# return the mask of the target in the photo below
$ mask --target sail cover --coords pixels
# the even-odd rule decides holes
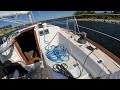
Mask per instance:
[[[0,11],[0,17],[3,17],[16,15],[25,14],[27,14],[31,11]]]

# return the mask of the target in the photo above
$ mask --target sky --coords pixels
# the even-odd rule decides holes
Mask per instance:
[[[60,17],[74,15],[72,14],[76,11],[32,11],[34,19],[34,21],[38,21],[47,19],[51,18],[55,18]],[[4,27],[3,26],[11,24],[11,25],[16,26],[14,25],[18,25],[20,24],[13,23],[9,22],[11,23],[3,21],[0,20],[0,27]],[[19,15],[21,16],[17,17],[22,19],[20,20],[29,21],[29,19],[28,15],[21,15],[23,16]],[[103,12],[101,11],[95,11],[98,13]]]
[[[38,21],[47,19],[51,18],[55,18],[64,16],[68,16],[73,15],[74,11],[32,11],[34,19],[34,21]],[[2,27],[6,25],[12,24],[13,26],[18,25],[20,24],[18,24],[9,22],[1,21],[0,19],[0,27]],[[17,17],[22,19],[20,20],[29,21],[29,16],[27,15],[20,15]]]

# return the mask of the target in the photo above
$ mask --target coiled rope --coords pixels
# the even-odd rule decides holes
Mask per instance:
[[[51,47],[51,49],[48,49],[46,53],[45,53],[48,59],[54,62],[60,63],[61,62],[67,60],[69,60],[69,54],[67,53],[67,49],[63,47],[65,46],[61,45],[56,45],[58,46],[53,45],[49,47]]]

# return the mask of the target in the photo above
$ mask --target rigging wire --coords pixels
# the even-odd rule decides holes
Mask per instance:
[[[53,19],[53,24],[55,27],[55,19]]]
[[[82,26],[78,25],[79,27],[84,28],[91,31],[98,33],[111,38],[116,40],[120,42],[120,39],[117,38],[107,34],[103,33],[99,31],[97,31],[93,29]]]
[[[76,23],[78,32],[80,32],[78,22],[77,24],[77,20],[75,16],[74,15],[74,19]]]
[[[107,70],[111,73],[111,72],[104,63],[101,64],[105,67],[106,67]],[[94,56],[98,59],[100,60],[97,55],[93,52]],[[92,47],[89,41],[88,42],[91,47]],[[96,49],[98,48],[93,48]],[[103,67],[103,69],[104,69],[104,68]]]
[[[68,39],[69,42],[70,52],[72,56],[72,48],[70,43],[70,38],[74,37],[74,35],[70,36]],[[81,70],[77,61],[75,58],[76,64],[78,64],[77,66],[78,66],[80,73],[80,75],[77,77],[76,78],[79,78],[82,74]],[[69,24],[68,24],[68,18],[67,18],[67,26],[66,26],[68,30],[69,33]],[[75,28],[75,31],[76,31],[76,28]],[[76,26],[73,26],[76,27]],[[75,25],[75,24],[74,25]]]
[[[102,65],[104,66],[98,75],[99,78],[100,75],[103,71],[106,65],[105,66],[103,62]],[[93,52],[94,56],[98,59],[99,59],[97,55]],[[111,74],[111,71],[106,67],[106,68]],[[91,47],[92,47],[89,41],[88,42]],[[96,49],[98,48],[93,48]]]
[[[76,23],[78,27],[80,27],[93,31],[107,36],[117,40],[120,41],[120,40],[116,38],[106,34],[101,32],[97,31],[96,30],[85,27],[78,25],[78,23]],[[107,68],[106,65],[103,64],[105,63],[102,63],[104,67],[106,67],[106,69],[111,73],[111,71]],[[104,68],[103,68],[100,72],[99,76],[101,73],[104,69]],[[91,47],[89,40],[88,42]],[[94,53],[93,54],[99,59]],[[84,66],[86,61],[85,61],[83,65]],[[96,47],[94,50],[97,49]],[[76,18],[75,20],[77,21]]]
[[[94,50],[93,51],[89,53],[85,59],[85,60],[82,66],[83,66],[81,72],[82,74],[83,72],[83,70],[85,66],[87,59],[88,58],[90,54],[92,54]]]
[[[45,50],[48,50],[49,49],[49,46],[54,39],[57,35],[59,32],[57,32],[50,42],[46,45]],[[48,46],[48,49],[47,48]]]

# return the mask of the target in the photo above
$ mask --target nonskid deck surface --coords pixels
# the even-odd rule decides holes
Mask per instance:
[[[17,62],[22,65],[27,71],[28,69],[28,73],[21,77],[20,79],[51,79],[51,78],[48,72],[47,67],[46,69],[43,63],[43,61],[40,61],[31,65],[24,65],[26,64],[22,61]]]
[[[69,66],[68,67],[67,69],[72,73],[76,73],[77,75],[78,77],[80,73],[82,73],[80,77],[77,79],[90,79],[89,75],[86,71],[80,64],[80,63],[75,60],[70,54],[69,57],[70,59],[68,61],[64,61],[61,63],[65,63]],[[28,78],[35,79],[50,79],[51,78],[48,73],[46,69],[43,65],[39,65],[34,71],[29,73],[30,74]],[[46,63],[49,65],[54,75],[53,75],[55,79],[66,79],[68,78],[62,75],[62,74],[54,72],[52,69],[54,64],[56,64],[56,62],[51,61],[47,59],[46,55],[44,55]],[[13,53],[11,57],[12,58],[8,58],[13,62],[17,62],[21,64],[23,66],[24,66],[23,63],[19,62],[20,61],[20,57],[18,56],[17,55],[15,49],[16,48],[12,48],[14,52],[11,53]],[[73,65],[77,63],[78,63],[79,65],[79,69],[77,66],[77,73],[74,69],[73,71],[74,67]],[[44,53],[47,51],[44,49],[43,52]],[[13,58],[16,58],[16,60],[13,60]],[[5,44],[2,45],[6,46],[6,42]],[[82,70],[83,68],[83,72]],[[9,50],[8,51],[9,53]]]
[[[50,60],[49,60],[45,54],[47,51],[46,52],[45,48],[48,44],[47,42],[46,44],[44,40],[48,41],[49,43],[52,39],[52,41],[49,46],[56,45],[54,46],[59,45],[59,34],[57,34],[60,30],[60,28],[55,26],[51,26],[49,27],[45,27],[49,29],[49,34],[46,34],[44,38],[44,36],[40,36],[40,40],[41,48],[43,53],[44,59],[46,63],[47,64],[49,69],[52,74],[53,78],[58,79],[65,79],[66,77],[59,73],[57,73],[52,70],[53,66],[53,65],[57,64],[61,64],[61,63],[57,63]],[[82,74],[80,78],[84,78],[89,79],[90,78],[88,73],[87,73],[85,69],[84,70],[78,61],[77,63],[74,57],[72,57],[69,53],[69,60],[67,61],[63,61],[62,63],[66,63],[68,67],[67,69],[72,73],[78,74],[75,76],[79,76],[81,72],[81,69],[83,69]],[[77,72],[74,68],[74,64],[75,64],[78,63],[79,64],[79,68],[77,67],[76,66]],[[41,30],[43,29],[39,29],[39,31]],[[55,39],[54,37],[55,35]]]
[[[78,76],[81,74],[81,76],[78,79],[90,79],[90,77],[89,74],[86,72],[86,70],[82,67],[79,62],[76,61],[71,55],[69,55],[69,60],[66,61],[64,61],[60,63],[56,63],[56,62],[54,62],[48,59],[45,54],[44,54],[45,60],[47,65],[50,67],[51,71],[52,72],[53,76],[55,79],[67,79],[67,77],[65,77],[61,74],[60,73],[57,73],[52,70],[54,64],[61,64],[64,63],[67,64],[68,68],[67,68],[68,71],[72,73],[74,73],[73,75],[77,77]],[[78,63],[79,65],[76,67],[76,71],[74,67],[75,64]],[[46,52],[46,50],[43,50],[43,53],[45,53]],[[83,69],[83,72],[82,69]],[[82,72],[81,72],[82,71]],[[82,74],[81,73],[82,73]]]
[[[96,49],[96,50],[94,50],[93,54],[91,54],[93,57],[98,58],[96,60],[98,59],[99,61],[100,59],[103,60],[105,66],[106,66],[106,67],[109,71],[111,71],[111,73],[113,73],[119,70],[120,70],[120,66],[117,63],[114,62],[114,60],[111,59],[111,58],[100,50],[100,49]],[[74,39],[71,39],[71,41],[78,46],[80,46],[81,49],[82,49],[88,53],[90,53],[90,50],[87,49],[86,46],[91,46],[93,47],[96,48],[93,44],[90,44],[90,42],[86,42],[86,44],[83,45],[81,45],[77,43],[77,44],[76,44],[76,41]],[[67,33],[65,29],[62,28],[61,30],[60,33],[62,33],[66,38],[69,38],[71,34],[68,34],[68,32]],[[77,35],[74,35],[74,37],[79,37]],[[66,33],[65,32],[66,32]]]
[[[88,42],[85,44],[80,44],[73,39],[75,38],[70,38],[71,34],[72,35],[75,37],[78,37],[75,35],[72,34],[74,33],[69,33],[69,32],[62,28],[61,29],[60,31],[58,30],[53,33],[52,34],[52,30],[50,33],[51,34],[46,35],[46,38],[45,39],[48,41],[53,38],[55,34],[59,31],[59,33],[63,36],[59,37],[59,36],[52,41],[55,41],[50,44],[52,45],[56,44],[54,45],[60,44],[61,41],[59,40],[61,37],[62,42],[65,46],[66,47],[70,47],[69,46],[67,42],[67,46],[66,45],[66,44],[63,39],[63,38],[67,38],[66,39],[68,42],[69,39],[70,43],[75,44],[72,46],[76,47],[86,54],[85,56],[89,54],[90,52],[92,52],[85,47],[90,45],[95,48],[96,47]],[[104,61],[104,65],[106,66],[105,68],[108,73],[108,69],[111,73],[115,73],[113,72],[120,70],[119,65],[115,65],[117,64],[108,56],[100,50],[98,49],[97,49],[88,57],[91,57],[92,61],[93,61],[97,64],[98,64],[98,60],[102,59]],[[78,62],[76,60],[70,53],[69,56],[69,60],[67,61],[63,61],[62,63],[66,63],[68,66],[68,70],[75,75],[77,74],[77,77],[79,73],[80,75],[80,70],[81,72],[83,68],[83,71],[81,75],[78,79],[90,79],[92,78],[88,72],[88,70],[87,70],[82,66],[81,62]],[[61,64],[61,63],[57,63],[52,61],[47,58],[45,54],[46,52],[45,48],[44,47],[48,44],[44,43],[44,38],[45,37],[41,37],[41,39],[39,43],[42,45],[41,47],[44,58],[45,61],[48,66],[48,68],[51,74],[52,74],[52,78],[55,79],[64,79],[68,78],[63,75],[59,73],[54,72],[52,69],[54,64]],[[39,68],[38,66],[34,72],[32,72],[32,79],[47,79],[51,78],[49,74],[48,73],[47,68],[43,67],[42,68],[40,64]],[[21,58],[16,51],[15,46],[12,51],[10,55],[9,57],[8,55],[8,59],[13,61],[12,62],[22,61],[21,60]],[[80,69],[77,69],[77,71],[74,69],[74,65],[77,63],[78,63]],[[55,28],[50,27],[51,30],[53,29],[55,30],[60,28],[53,27]],[[5,43],[1,46],[3,47],[7,45],[7,43]],[[105,66],[102,65],[99,65],[101,68]],[[7,52],[3,53],[5,55],[8,53],[5,53]],[[71,53],[76,53],[77,55],[77,52],[73,52]],[[6,51],[9,53],[10,50]],[[84,60],[85,59],[81,59],[80,61]],[[78,55],[78,57],[82,57],[80,56]]]
[[[85,72],[80,78],[86,78],[84,79],[90,78],[88,79],[92,78],[89,76],[89,74],[91,75],[91,73],[92,73],[94,77],[98,77],[99,75],[99,73],[101,74],[100,75],[104,75],[108,73],[108,75],[111,71],[112,73],[119,70],[119,68],[114,62],[113,64],[113,60],[110,58],[104,53],[100,50],[98,49],[94,50],[94,51],[90,56],[89,53],[92,52],[85,47],[90,46],[94,47],[92,48],[96,48],[96,47],[88,42],[85,44],[79,44],[76,40],[75,42],[74,37],[76,37],[78,36],[72,33],[70,33],[66,30],[62,28],[61,29],[59,32],[59,37],[55,38],[52,43],[51,45],[64,44],[62,45],[69,49],[69,52],[71,52],[69,47],[71,46],[69,45],[71,42],[72,46],[73,47],[74,47],[73,51],[80,50],[79,53],[79,54],[76,52],[72,52],[73,55],[74,53],[75,59],[74,57],[70,55],[70,60],[61,62],[64,63],[66,63],[68,65],[68,69],[69,71],[75,67],[72,66],[76,63],[76,59],[77,56],[78,61],[79,59],[79,64],[80,68],[82,68],[82,67],[81,65],[80,67],[80,63],[82,66],[85,59],[86,56],[89,55],[89,57],[91,60],[90,62],[90,60],[86,62],[90,64],[91,65],[87,66],[87,69],[90,69],[86,71],[84,68],[83,72],[84,70]],[[46,52],[46,51],[43,47],[42,49],[43,53],[45,60],[45,61],[50,68],[52,68],[50,69],[52,73],[55,73],[54,74],[53,77],[59,79],[63,78],[63,79],[65,78],[61,76],[60,78],[59,74],[56,74],[56,72],[53,72],[51,69],[53,68],[53,65],[56,64],[55,62],[51,61],[47,58],[45,54]],[[104,62],[104,66],[103,64],[99,64],[98,61],[102,59]],[[101,72],[104,67],[104,72],[101,73],[100,72]],[[56,42],[54,41],[58,40],[58,42]],[[83,52],[85,54],[83,55],[82,55]],[[41,44],[43,43],[45,42],[41,42]],[[55,35],[50,34],[53,36]],[[71,38],[69,37],[74,36]],[[81,52],[82,52],[81,55],[80,52]],[[90,70],[92,71],[89,72],[89,71]],[[76,56],[76,54],[78,55]],[[82,64],[81,62],[82,60]],[[88,74],[88,72],[90,73]],[[85,58],[82,58],[83,57]]]
[[[31,73],[33,75],[30,76],[32,80],[33,79],[50,79],[50,77],[47,71],[46,72],[46,68],[37,67],[36,70]]]

